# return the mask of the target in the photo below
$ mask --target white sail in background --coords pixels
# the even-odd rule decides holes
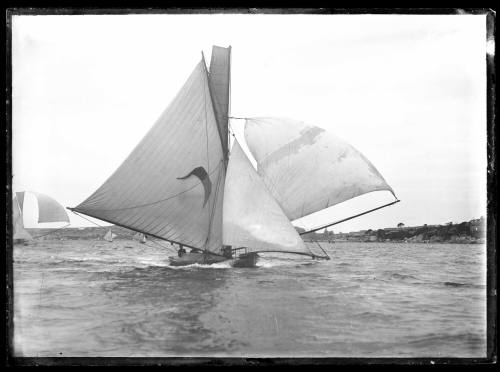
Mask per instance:
[[[66,211],[62,205],[53,198],[41,193],[29,191],[23,191],[21,192],[16,192],[16,197],[18,201],[19,205],[21,211],[24,212],[25,193],[28,193],[34,195],[37,202],[38,208],[38,223],[61,222],[70,222],[69,217]]]
[[[191,247],[199,248],[219,253],[222,245],[222,206],[225,171],[222,146],[208,83],[208,73],[203,59],[196,67],[180,91],[151,129],[124,162],[104,184],[74,210],[93,217]]]
[[[22,211],[20,204],[24,202],[20,203],[16,195],[13,200],[13,237],[14,241],[33,240],[32,236],[28,233],[24,226]],[[21,196],[24,197],[24,195]]]
[[[38,223],[65,222],[70,222],[69,217],[63,206],[54,199],[44,194],[28,191],[24,191],[20,192],[16,192],[13,201],[13,217],[14,239],[21,239],[28,240],[32,239],[31,235],[25,230],[24,226],[23,217],[26,212],[26,208],[30,209],[30,203],[26,204],[25,199],[26,193],[32,194],[35,198],[38,206]],[[29,210],[27,215],[33,215],[34,211],[32,207],[30,212]]]
[[[37,200],[38,204],[39,215],[38,220],[39,223],[58,222],[70,222],[69,217],[66,211],[63,206],[54,199],[46,195],[37,192],[33,192]]]
[[[311,255],[311,253],[274,199],[267,191],[262,181],[236,140],[231,151],[227,174],[224,198],[223,227],[223,241],[225,245],[230,245],[234,248],[243,247],[248,247],[247,252],[275,251],[297,253]]]
[[[373,165],[362,154],[349,144],[318,127],[307,125],[302,122],[279,118],[252,118],[246,120],[245,131],[245,139],[258,165],[257,170],[269,191],[278,202],[289,219],[294,220],[366,193],[379,190],[387,190],[394,194],[392,189]]]
[[[116,233],[115,235],[111,230],[108,230],[106,234],[104,235],[103,239],[109,242],[112,242],[115,237],[117,237]]]
[[[141,233],[138,233],[134,235],[134,239],[144,244],[147,241],[146,238],[145,234]]]

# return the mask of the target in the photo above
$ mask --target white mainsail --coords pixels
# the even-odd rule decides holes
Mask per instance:
[[[102,186],[73,210],[109,222],[183,245],[219,253],[222,245],[222,206],[225,171],[223,149],[208,83],[208,75],[204,59],[196,67],[180,91],[151,129],[124,162]]]
[[[13,237],[14,241],[30,240],[34,239],[32,237],[24,227],[23,217],[22,210],[21,206],[23,202],[20,202],[16,194],[13,200]]]
[[[128,157],[103,185],[73,210],[145,234],[189,247],[221,254],[223,244],[236,248],[245,247],[247,252],[278,251],[315,256],[304,243],[290,221],[312,213],[365,193],[378,190],[392,191],[380,174],[365,157],[351,146],[321,129],[290,120],[273,118],[247,119],[244,137],[258,164],[256,171],[236,140],[228,160],[228,121],[230,106],[230,61],[231,49],[213,46],[209,74],[203,58],[180,91],[154,125]],[[113,241],[111,229],[106,236]]]
[[[248,146],[258,165],[257,170],[268,190],[277,201],[289,219],[294,220],[366,193],[381,190],[386,190],[394,194],[392,189],[373,165],[356,149],[344,141],[318,127],[294,120],[279,118],[251,118],[246,120],[245,137]]]
[[[224,198],[223,221],[223,241],[225,245],[230,245],[234,248],[247,247],[247,252],[277,251],[312,255],[273,197],[268,192],[264,184],[237,141],[235,141],[230,154]]]

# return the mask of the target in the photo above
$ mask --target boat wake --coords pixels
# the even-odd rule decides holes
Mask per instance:
[[[261,256],[257,262],[256,266],[260,268],[270,268],[287,266],[291,267],[317,265],[320,261],[306,260],[289,258],[277,257],[268,257],[262,258]]]
[[[179,266],[170,266],[168,262],[165,266],[173,270],[182,270],[203,269],[227,269],[232,267],[229,261],[217,263],[212,264],[208,264],[208,265],[196,263],[187,265]]]
[[[171,266],[168,261],[142,260],[141,264],[152,267],[158,266],[159,267],[166,267],[170,269],[174,270],[213,269],[227,269],[232,268],[232,260],[216,263],[206,265],[197,263],[181,266]],[[261,268],[265,269],[286,266],[292,267],[295,266],[307,266],[316,264],[319,262],[307,262],[295,260],[280,259],[272,258],[265,259],[259,259],[256,264],[256,268]]]

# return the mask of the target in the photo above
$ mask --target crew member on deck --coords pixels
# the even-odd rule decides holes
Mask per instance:
[[[232,257],[232,247],[227,245],[224,245],[222,250],[224,258],[231,259]]]
[[[178,251],[178,256],[181,257],[186,253],[186,251],[183,246],[184,245],[179,244],[181,245],[179,245],[180,247]]]

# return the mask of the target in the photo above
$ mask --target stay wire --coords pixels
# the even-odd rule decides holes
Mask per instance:
[[[106,228],[106,226],[100,225],[93,221],[89,219],[77,212],[73,211],[72,212],[90,222],[96,225],[96,226]],[[149,242],[151,242],[161,247],[162,248],[168,249],[169,247],[163,245],[157,242],[157,241],[150,238],[148,241]]]
[[[48,233],[41,235],[33,237],[33,239],[38,239],[52,234],[67,227],[71,225],[71,223],[68,223],[68,224],[62,227],[56,229]]]
[[[111,209],[95,209],[98,211],[120,211],[134,209],[153,205],[170,200],[193,189],[199,185],[203,183],[201,181],[196,183],[191,187],[183,191],[164,199],[162,199],[152,202],[140,205],[138,205],[127,207]],[[219,166],[219,164],[217,167],[212,170],[212,174],[216,171]]]

